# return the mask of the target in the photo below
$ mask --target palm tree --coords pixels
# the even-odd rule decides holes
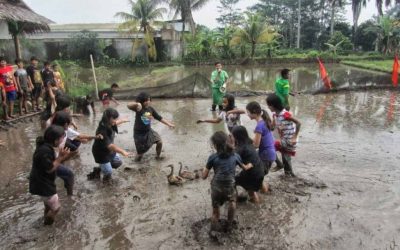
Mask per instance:
[[[242,45],[246,43],[251,44],[251,58],[253,58],[255,53],[255,49],[257,44],[269,44],[274,43],[279,35],[275,30],[274,27],[270,26],[259,14],[254,14],[246,11],[246,20],[243,27],[237,29],[232,39],[231,44],[232,46],[237,45]]]
[[[382,50],[386,55],[390,52],[395,48],[397,44],[396,39],[397,38],[400,31],[400,24],[396,24],[396,20],[392,19],[388,16],[384,15],[376,20],[376,25],[366,30],[367,31],[375,32],[378,35],[376,43],[378,46],[379,44],[382,46]]]
[[[330,30],[330,36],[332,37],[334,33],[335,19],[335,7],[337,6],[341,7],[343,3],[343,0],[328,0],[328,1],[331,5],[331,13]]]
[[[16,58],[22,58],[21,55],[21,49],[19,37],[24,33],[24,29],[23,28],[24,24],[22,22],[12,21],[8,21],[7,23],[9,32],[11,35],[14,42],[15,50],[16,54]]]
[[[189,22],[190,27],[192,35],[193,37],[196,32],[196,26],[193,18],[192,11],[198,10],[199,9],[203,7],[209,0],[166,0],[169,4],[171,9],[175,10],[174,19],[180,14],[182,20],[183,26],[183,31],[185,30],[185,26],[186,22]]]

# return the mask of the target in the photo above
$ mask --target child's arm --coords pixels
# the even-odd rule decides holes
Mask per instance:
[[[202,178],[203,180],[207,179],[207,178],[209,174],[209,169],[208,168],[204,168],[202,172]]]
[[[261,134],[256,132],[254,134],[253,145],[255,148],[259,148],[259,147],[261,140]]]
[[[140,111],[142,109],[142,105],[140,103],[134,102],[130,102],[132,103],[128,103],[127,108],[133,111]]]
[[[227,115],[232,114],[244,114],[247,112],[245,110],[241,109],[236,109],[235,107],[235,109],[228,111],[227,110]]]
[[[120,148],[114,144],[110,144],[108,147],[109,150],[120,154],[123,156],[127,157],[133,155],[133,154],[124,150]]]
[[[17,88],[21,91],[20,83],[19,78],[20,77],[15,77],[15,75],[13,75],[14,79],[14,82],[17,84],[15,85],[19,87]],[[17,92],[19,92],[18,90]]]
[[[58,157],[54,160],[52,164],[52,168],[46,171],[49,173],[53,173],[52,172],[56,171],[56,170],[63,162],[67,160],[71,157],[72,153],[69,148],[60,148]]]
[[[163,118],[159,121],[162,123],[166,125],[170,128],[174,128],[175,126],[173,123]]]
[[[99,134],[95,136],[80,134],[75,138],[80,141],[82,140],[86,140],[91,141],[89,140],[100,139],[100,140],[104,137],[100,134]]]
[[[124,123],[126,123],[130,121],[126,118],[120,118],[122,119],[118,119],[116,122],[116,126],[118,126]]]
[[[113,97],[111,97],[111,100],[117,105],[119,105],[119,102]]]
[[[301,122],[295,118],[294,117],[291,117],[287,119],[295,123],[296,125],[296,130],[294,136],[292,137],[292,141],[291,141],[293,145],[297,143],[297,138],[300,130],[301,124]]]
[[[239,165],[244,171],[245,169],[245,171],[250,169],[254,167],[253,166],[252,163],[245,164],[241,163],[239,163]]]
[[[208,123],[219,123],[223,120],[222,119],[218,117],[219,118],[213,119],[199,120],[198,119],[196,123],[198,124],[201,123],[205,122]]]

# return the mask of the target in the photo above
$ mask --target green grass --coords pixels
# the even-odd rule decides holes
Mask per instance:
[[[393,61],[394,60],[360,60],[356,61],[346,60],[342,60],[341,63],[346,65],[353,66],[365,69],[372,70],[389,73],[392,73]]]

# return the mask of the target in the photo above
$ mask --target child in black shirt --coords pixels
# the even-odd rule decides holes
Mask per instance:
[[[150,106],[151,98],[149,94],[142,92],[136,97],[136,102],[132,102],[127,105],[128,108],[136,113],[134,128],[134,140],[137,152],[136,162],[142,159],[143,154],[147,152],[151,148],[153,144],[156,144],[156,152],[157,154],[156,159],[162,159],[161,155],[162,145],[162,141],[158,133],[151,128],[151,123],[153,119],[157,120],[171,128],[175,128],[175,125],[169,121],[163,118],[158,114],[154,108]]]
[[[45,206],[44,215],[44,221],[45,225],[49,225],[53,223],[54,219],[60,208],[60,204],[57,193],[55,182],[57,168],[61,166],[63,162],[67,160],[70,156],[70,152],[68,148],[64,148],[60,150],[57,157],[56,156],[55,148],[62,142],[65,135],[64,127],[53,125],[45,130],[44,136],[37,139],[37,146],[33,156],[33,162],[29,180],[29,192],[32,194],[41,196]]]

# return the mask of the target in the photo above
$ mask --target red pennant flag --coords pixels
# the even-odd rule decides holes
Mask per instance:
[[[398,57],[399,56],[395,55],[393,66],[392,77],[392,82],[394,87],[397,87],[398,85],[398,70],[399,66]]]
[[[325,68],[323,64],[319,58],[317,58],[317,59],[319,63],[319,67],[321,79],[323,80],[324,84],[325,87],[330,90],[331,88],[332,90],[332,87],[330,79]]]

